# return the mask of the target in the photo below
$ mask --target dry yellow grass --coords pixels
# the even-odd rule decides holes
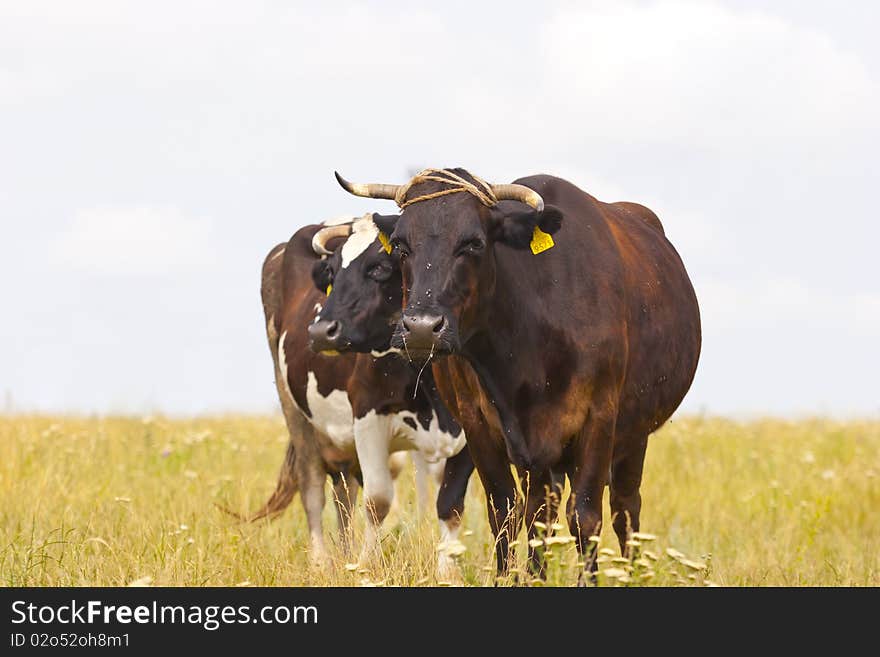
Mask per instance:
[[[337,552],[329,569],[308,566],[308,535],[299,499],[277,521],[240,525],[214,507],[215,501],[243,511],[256,509],[273,489],[287,440],[281,418],[233,416],[180,420],[126,417],[95,419],[36,416],[0,417],[0,583],[7,586],[122,585],[138,581],[162,585],[434,585],[436,523],[432,517],[417,519],[410,468],[397,483],[399,507],[386,523],[382,560],[366,573],[344,567],[350,558]],[[737,421],[684,417],[669,424],[650,440],[644,479],[642,530],[655,535],[639,540],[637,559],[622,563],[609,522],[601,535],[603,585],[675,585],[880,586],[880,421]],[[465,585],[492,585],[494,560],[481,487],[475,476],[469,489],[462,542],[466,550],[458,557]],[[548,585],[575,584],[578,558],[570,541],[557,539],[550,542]],[[328,489],[324,531],[335,538],[335,516]],[[356,533],[362,529],[362,504],[357,505]],[[519,552],[525,551],[525,537],[519,536]]]

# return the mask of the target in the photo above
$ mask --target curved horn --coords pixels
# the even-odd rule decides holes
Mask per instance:
[[[397,193],[401,186],[399,185],[377,184],[362,184],[352,183],[344,179],[339,173],[334,171],[334,175],[339,183],[345,190],[353,195],[370,198],[395,200]]]
[[[326,245],[329,240],[336,237],[348,237],[352,231],[352,227],[350,223],[325,227],[316,232],[312,239],[312,247],[316,254],[321,255],[332,255],[333,252],[327,249]]]
[[[513,200],[522,202],[527,204],[539,212],[542,212],[544,208],[544,202],[541,196],[535,191],[523,185],[515,184],[500,184],[491,186],[493,192],[498,200]]]

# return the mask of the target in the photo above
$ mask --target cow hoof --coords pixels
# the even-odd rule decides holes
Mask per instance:
[[[313,548],[309,555],[310,564],[312,568],[323,571],[329,570],[332,564],[332,561],[329,554],[324,550],[314,550]]]
[[[357,562],[358,570],[371,570],[381,561],[380,556],[380,552],[377,550],[363,550],[360,555]]]
[[[447,555],[440,553],[438,557],[436,576],[437,581],[453,584],[461,584],[463,580],[461,572],[457,564],[453,558]]]

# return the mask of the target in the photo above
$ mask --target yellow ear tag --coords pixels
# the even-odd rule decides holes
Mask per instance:
[[[555,245],[552,236],[544,232],[537,226],[535,226],[532,239],[530,245],[532,253],[536,255],[551,248]]]
[[[390,254],[392,250],[389,239],[382,231],[379,231],[378,238],[382,246],[387,254]]]
[[[332,284],[331,284],[327,286],[326,292],[326,296],[329,296],[332,290]]]

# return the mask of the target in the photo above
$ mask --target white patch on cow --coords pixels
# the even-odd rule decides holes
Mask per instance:
[[[458,516],[454,516],[447,520],[439,522],[440,536],[440,544],[448,544],[454,541],[458,541],[461,528],[461,522]]]
[[[332,226],[344,224],[353,222],[358,218],[351,216],[340,216],[323,221],[322,224],[324,226]]]
[[[400,349],[392,347],[387,350],[383,351],[372,350],[370,353],[374,358],[381,358],[393,354],[395,355],[403,353]]]
[[[444,459],[433,463],[427,464],[429,473],[433,478],[437,486],[442,486],[442,483],[445,471],[446,460]]]
[[[278,342],[278,365],[283,383],[285,392],[291,402],[294,402],[288,379],[288,368],[284,346],[287,331],[284,331],[281,336]]]
[[[341,449],[351,448],[354,438],[353,427],[354,421],[352,408],[347,393],[343,390],[332,390],[326,397],[320,394],[316,377],[313,371],[309,371],[307,380],[306,397],[311,415],[310,421],[315,428],[329,438],[335,446]]]
[[[267,335],[270,342],[277,341],[277,332],[275,328],[274,321],[274,314],[271,314],[267,322]]]
[[[341,268],[346,268],[372,244],[376,240],[379,231],[372,219],[372,214],[368,214],[363,217],[355,221],[352,226],[352,233],[343,246],[341,252]]]
[[[466,439],[463,429],[457,437],[440,429],[438,416],[433,413],[427,430],[422,426],[416,414],[410,411],[402,411],[390,415],[378,414],[373,408],[364,417],[354,419],[354,429],[355,437],[380,430],[389,434],[388,451],[395,452],[417,450],[428,464],[428,472],[434,472],[433,464],[437,464],[461,451],[466,443]],[[407,421],[407,418],[416,424],[414,429]],[[372,439],[378,442],[381,438]],[[387,453],[385,459],[387,469]]]
[[[386,509],[394,502],[394,490],[389,463],[389,453],[415,449],[419,456],[414,460],[423,477],[431,468],[424,462],[438,462],[459,452],[465,445],[464,431],[457,437],[440,430],[438,417],[433,413],[428,429],[424,429],[413,412],[405,411],[389,415],[379,414],[373,408],[365,415],[354,420],[354,440],[363,476],[364,498],[378,509]],[[360,563],[367,564],[377,555],[379,546],[379,524],[368,511]],[[415,429],[407,423],[406,418],[415,423]],[[422,496],[427,498],[427,492],[423,491]]]
[[[423,427],[417,415],[410,411],[401,411],[393,416],[392,427],[393,435],[391,445],[393,449],[418,449],[429,463],[434,463],[457,454],[465,445],[465,437],[463,429],[457,436],[441,430],[436,412],[432,412],[431,420],[427,429]],[[416,425],[415,430],[404,420],[410,418]]]
[[[365,416],[354,419],[354,435],[358,451],[358,456],[363,476],[365,496],[388,492],[386,484],[390,485],[391,479],[391,461],[400,459],[402,455],[396,454],[392,457],[390,452],[398,452],[390,447],[393,415],[379,415],[373,408]],[[395,466],[403,466],[398,461]],[[386,501],[391,502],[389,494]]]
[[[283,255],[286,249],[286,246],[282,246],[277,253],[274,254],[269,260],[270,262]]]
[[[389,455],[389,467],[395,475],[400,472],[405,468],[408,457],[408,452],[397,451]]]
[[[394,498],[394,488],[389,463],[390,444],[393,416],[377,414],[375,410],[371,410],[364,416],[354,420],[354,438],[363,480],[366,519],[362,550],[359,562],[365,565],[370,563],[379,552],[379,527]],[[381,513],[382,517],[374,517],[371,508]]]

